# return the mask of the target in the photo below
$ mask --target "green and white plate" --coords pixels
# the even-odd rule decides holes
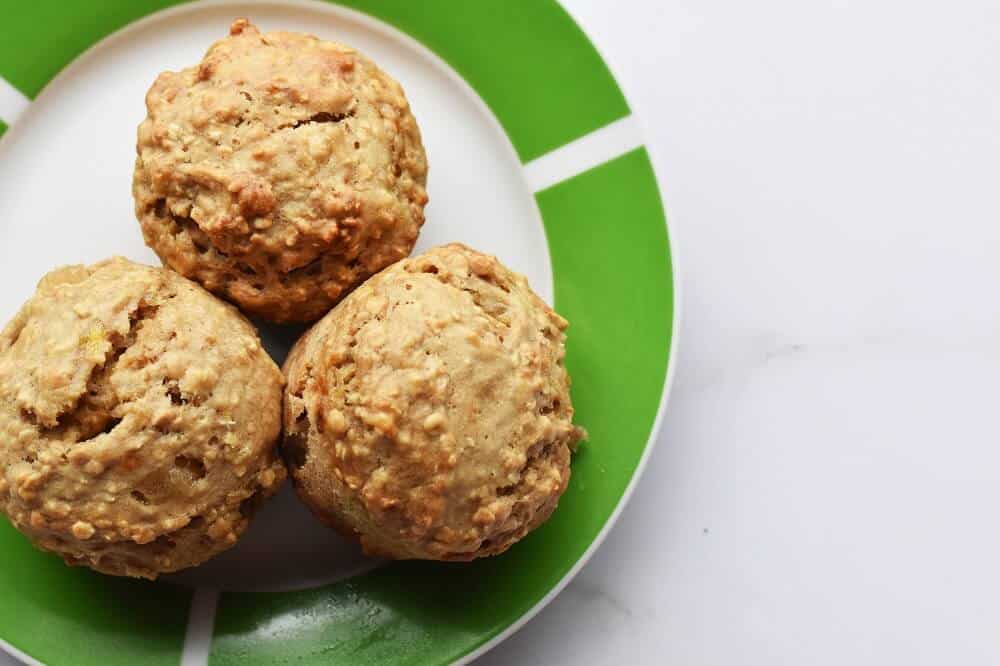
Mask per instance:
[[[38,552],[3,520],[0,525],[0,644],[27,661],[58,665],[331,664],[430,664],[468,661],[509,635],[556,595],[595,550],[623,506],[654,440],[671,368],[675,314],[674,273],[658,182],[629,106],[599,53],[556,2],[345,0],[342,6],[320,2],[177,2],[173,0],[29,0],[5,5],[0,55],[0,319],[7,320],[31,293],[39,276],[58,264],[91,262],[116,254],[155,264],[134,219],[130,189],[136,126],[144,116],[144,93],[158,72],[193,65],[236,16],[247,15],[262,28],[304,31],[353,45],[369,55],[403,84],[422,130],[430,165],[428,217],[417,250],[456,240],[489,252],[527,276],[536,290],[570,320],[567,357],[578,420],[592,435],[575,457],[570,486],[552,520],[502,556],[465,564],[371,562],[312,519],[287,490],[265,507],[239,546],[203,567],[153,583],[112,578],[64,566],[57,557]],[[280,362],[294,334],[269,328],[263,335]]]

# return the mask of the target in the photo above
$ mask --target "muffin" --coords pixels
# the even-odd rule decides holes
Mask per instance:
[[[285,363],[284,452],[297,492],[322,521],[359,540],[367,554],[398,559],[469,560],[502,552],[550,517],[569,481],[571,453],[585,432],[572,424],[569,378],[563,364],[566,321],[554,312],[530,289],[525,278],[504,267],[495,258],[454,243],[392,265],[367,281],[308,331],[296,344]]]
[[[147,117],[139,127],[133,186],[136,210],[146,242],[168,266],[253,315],[277,322],[315,321],[361,281],[410,253],[425,218],[427,163],[418,127],[400,85],[354,49],[307,35],[284,32],[261,33],[244,18],[232,23],[230,36],[212,45],[199,66],[159,75],[146,96]]]
[[[0,511],[39,548],[61,555],[70,565],[85,565],[104,573],[148,578],[198,564],[233,545],[246,527],[255,507],[280,486],[286,475],[275,445],[280,432],[282,376],[262,347],[253,328],[236,310],[175,273],[116,258],[88,266],[70,266],[53,271],[42,279],[35,294],[0,333]]]

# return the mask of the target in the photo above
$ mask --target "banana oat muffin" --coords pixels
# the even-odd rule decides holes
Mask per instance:
[[[400,85],[364,56],[346,46],[291,32],[262,33],[242,18],[231,25],[230,36],[212,45],[199,66],[159,75],[146,96],[148,115],[139,127],[133,189],[137,213],[147,244],[172,268],[251,313],[277,322],[314,321],[365,278],[409,254],[425,217],[427,164],[418,127]]]
[[[570,456],[584,430],[573,425],[568,376],[563,366],[565,321],[532,292],[524,277],[505,268],[494,258],[454,243],[399,262],[366,281],[298,341],[286,363],[284,452],[298,493],[320,519],[347,534],[356,535],[368,554],[396,558],[463,560],[500,553],[545,521],[554,510],[570,476]]]
[[[148,578],[198,564],[233,545],[246,527],[254,507],[280,486],[286,474],[275,447],[280,432],[282,376],[261,346],[254,330],[236,310],[175,273],[116,258],[90,266],[69,266],[51,272],[40,281],[37,291],[0,334],[0,511],[39,548],[60,554],[70,565],[85,565],[105,573]]]

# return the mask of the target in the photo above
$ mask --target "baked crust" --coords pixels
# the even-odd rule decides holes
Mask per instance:
[[[233,23],[230,36],[214,43],[198,66],[160,74],[146,95],[147,118],[139,125],[133,187],[136,211],[146,242],[167,265],[252,314],[277,322],[306,322],[316,320],[359,283],[382,268],[410,254],[425,218],[427,164],[419,130],[401,86],[365,57],[349,47],[302,34],[278,31],[262,34],[244,18]]]
[[[275,445],[280,432],[281,373],[262,347],[252,326],[234,309],[173,272],[116,258],[90,266],[68,266],[43,277],[35,294],[0,334],[0,509],[37,547],[60,554],[68,563],[85,565],[105,573],[151,578],[200,563],[235,544],[258,502],[277,491],[286,474]]]
[[[287,381],[284,404],[284,453],[299,495],[323,521],[359,538],[366,552],[386,557],[463,560],[500,553],[545,521],[553,511],[569,480],[571,450],[585,433],[573,424],[568,375],[563,365],[565,321],[532,292],[524,277],[505,268],[494,258],[454,243],[397,263],[365,282],[297,342],[284,366]]]

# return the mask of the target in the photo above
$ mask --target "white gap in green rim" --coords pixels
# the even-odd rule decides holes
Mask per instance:
[[[202,666],[207,663],[211,645],[219,597],[218,590],[211,588],[196,588],[192,598],[185,638],[181,658],[181,666]]]
[[[27,107],[30,103],[29,98],[11,84],[0,76],[0,120],[9,126],[15,122],[17,118]]]
[[[526,178],[531,191],[536,193],[620,156],[643,144],[640,128],[633,116],[629,115],[545,154],[524,165]]]

